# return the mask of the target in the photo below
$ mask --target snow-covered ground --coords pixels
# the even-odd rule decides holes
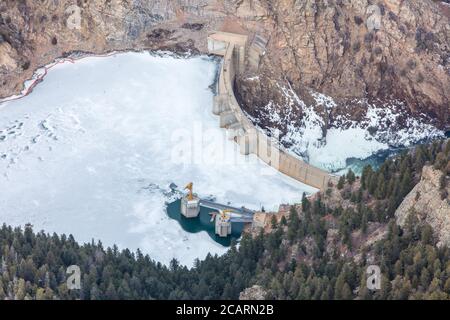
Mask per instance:
[[[311,164],[329,171],[346,172],[347,160],[352,158],[364,160],[380,152],[396,148],[409,147],[424,140],[444,137],[445,133],[431,125],[406,115],[406,108],[403,103],[396,101],[379,106],[373,105],[364,100],[355,101],[365,112],[364,117],[358,121],[351,121],[351,115],[337,117],[327,124],[323,116],[316,112],[317,107],[322,108],[325,114],[330,114],[337,105],[332,98],[311,90],[310,93],[315,101],[315,105],[307,105],[291,88],[278,85],[280,91],[285,98],[286,105],[280,106],[270,102],[265,106],[261,113],[262,119],[249,116],[256,125],[263,123],[271,123],[266,129],[273,137],[281,136],[281,143],[287,147],[292,153],[296,154]],[[278,128],[286,127],[286,134],[282,136]],[[301,114],[301,119],[299,122],[299,114]]]
[[[177,221],[168,218],[165,211],[167,185],[173,182],[181,187],[193,180],[195,191],[202,195],[215,194],[217,200],[258,209],[262,205],[267,209],[273,209],[277,204],[299,200],[304,190],[311,193],[315,190],[276,173],[253,156],[241,157],[235,144],[227,139],[225,131],[218,128],[218,120],[211,112],[213,94],[209,88],[215,78],[218,63],[207,57],[183,59],[146,53],[124,53],[104,58],[88,57],[73,64],[65,63],[55,66],[31,94],[21,99],[0,104],[0,222],[16,226],[31,222],[36,230],[72,234],[80,241],[100,240],[106,245],[118,244],[121,248],[140,249],[156,260],[167,263],[174,257],[189,266],[195,258],[204,258],[208,252],[222,254],[227,249],[213,241],[205,232],[190,234],[182,230]]]

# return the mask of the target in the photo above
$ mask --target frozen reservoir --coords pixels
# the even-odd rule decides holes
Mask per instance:
[[[218,68],[218,61],[208,57],[181,58],[147,53],[122,53],[108,57],[87,57],[74,63],[66,62],[51,69],[45,79],[26,98],[0,103],[0,222],[19,227],[31,222],[36,231],[72,234],[79,242],[100,241],[105,245],[117,244],[119,248],[140,249],[156,260],[165,263],[176,257],[182,264],[191,265],[195,258],[204,258],[208,252],[222,254],[228,249],[216,242],[205,232],[190,233],[184,230],[177,221],[169,218],[166,211],[168,185],[173,182],[181,187],[192,180],[196,192],[201,196],[213,195],[220,202],[256,209],[273,209],[280,203],[298,201],[304,191],[308,193],[315,190],[276,172],[253,156],[241,156],[235,142],[227,140],[226,131],[218,128],[218,118],[211,113],[213,94],[212,88]]]

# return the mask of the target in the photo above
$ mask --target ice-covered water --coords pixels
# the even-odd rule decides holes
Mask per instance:
[[[167,263],[174,257],[190,266],[196,257],[203,258],[208,252],[222,254],[227,249],[215,242],[204,232],[187,234],[175,220],[168,218],[165,211],[166,190],[171,181],[181,187],[192,180],[199,195],[215,195],[217,200],[258,209],[263,205],[268,210],[281,203],[299,200],[303,191],[310,192],[314,190],[273,171],[253,156],[245,157],[240,155],[235,144],[227,139],[223,130],[218,129],[218,120],[211,112],[213,94],[209,87],[215,78],[218,63],[207,57],[180,59],[169,56],[158,56],[147,53],[124,53],[104,58],[88,57],[73,64],[65,63],[54,67],[31,94],[21,99],[0,104],[0,222],[16,226],[31,222],[35,229],[74,235],[78,241],[100,240],[106,245],[118,244],[120,248],[140,249],[156,260]]]

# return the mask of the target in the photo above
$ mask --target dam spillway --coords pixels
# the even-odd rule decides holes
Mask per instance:
[[[246,116],[239,105],[234,94],[233,87],[236,76],[245,69],[246,59],[250,59],[249,63],[255,64],[255,49],[250,48],[250,55],[246,56],[247,36],[224,32],[212,32],[208,38],[208,49],[211,54],[222,56],[224,61],[221,69],[218,85],[218,94],[215,98],[213,112],[219,116],[220,126],[227,129],[230,136],[239,145],[241,153],[245,155],[254,154],[268,165],[282,173],[300,182],[322,190],[326,189],[329,184],[337,183],[338,177],[309,164],[285,150],[279,141],[269,137],[255,126]]]

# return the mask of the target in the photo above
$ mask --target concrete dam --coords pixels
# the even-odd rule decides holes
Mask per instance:
[[[239,145],[241,154],[245,155],[254,154],[267,164],[282,173],[296,180],[313,187],[323,190],[331,183],[337,183],[337,177],[323,170],[313,166],[287,151],[277,140],[268,136],[250,121],[240,107],[233,90],[233,86],[236,75],[241,74],[246,66],[256,68],[263,50],[263,41],[256,36],[251,46],[247,44],[248,37],[244,35],[222,32],[213,32],[208,37],[208,53],[223,57],[223,62],[220,72],[217,91],[213,106],[213,113],[220,117],[220,127],[228,129],[229,137]]]

